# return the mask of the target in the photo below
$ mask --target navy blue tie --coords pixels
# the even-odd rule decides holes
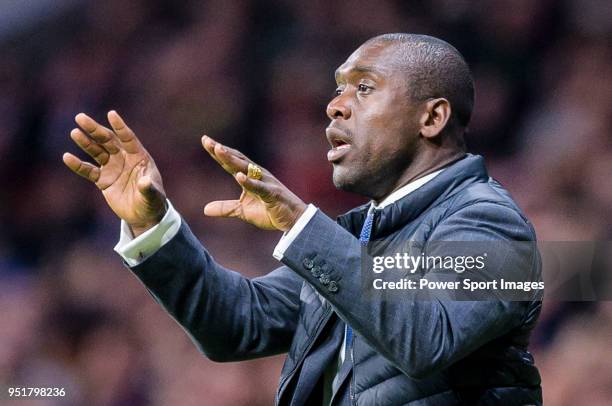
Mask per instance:
[[[370,241],[370,237],[373,223],[374,214],[374,210],[369,210],[369,211],[362,227],[359,240],[362,246],[367,246],[368,242]],[[347,323],[346,327],[345,342],[345,354],[349,349],[352,343],[353,335],[352,329]]]

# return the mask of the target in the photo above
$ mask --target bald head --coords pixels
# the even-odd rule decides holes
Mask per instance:
[[[409,92],[409,97],[415,101],[422,101],[432,98],[442,97],[448,99],[452,110],[450,123],[463,127],[467,126],[471,116],[474,100],[474,86],[468,65],[456,48],[444,41],[427,35],[397,33],[380,35],[369,40],[362,46],[378,45],[388,47],[388,63],[394,68],[405,71]]]

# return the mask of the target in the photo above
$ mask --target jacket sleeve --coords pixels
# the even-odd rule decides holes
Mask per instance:
[[[445,368],[469,354],[484,344],[522,324],[530,302],[426,300],[416,300],[413,296],[399,299],[379,300],[368,298],[363,284],[361,246],[357,239],[319,211],[308,224],[285,253],[283,262],[306,280],[333,305],[340,316],[371,346],[408,376],[418,379]],[[433,230],[427,241],[527,241],[535,239],[532,229],[515,210],[495,203],[477,203],[461,209],[440,222]],[[512,266],[513,261],[523,261],[524,254],[509,250],[494,256],[494,260],[499,262],[486,265],[503,271],[504,267]]]
[[[303,281],[300,277],[284,266],[266,275],[251,280],[218,264],[200,243],[183,221],[176,236],[145,261],[131,269],[152,295],[164,308],[186,331],[197,346],[206,356],[215,361],[235,361],[276,354],[288,351],[297,323],[299,308],[299,295]]]

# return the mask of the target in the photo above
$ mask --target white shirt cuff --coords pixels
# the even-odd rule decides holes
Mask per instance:
[[[313,204],[309,204],[304,212],[298,219],[292,228],[287,232],[285,232],[276,246],[273,252],[273,257],[280,261],[284,257],[284,253],[286,250],[293,242],[316,213],[317,209]]]
[[[181,225],[181,218],[179,214],[172,205],[169,200],[166,200],[168,207],[165,215],[159,223],[142,234],[135,238],[126,222],[122,220],[121,225],[120,238],[114,249],[124,260],[131,268],[138,265],[156,252],[176,235]]]

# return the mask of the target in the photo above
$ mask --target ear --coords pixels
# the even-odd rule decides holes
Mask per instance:
[[[420,120],[421,130],[421,135],[426,138],[433,138],[439,135],[446,126],[450,118],[451,112],[451,107],[449,101],[444,98],[434,98],[436,99],[431,99],[425,102],[424,110]]]

